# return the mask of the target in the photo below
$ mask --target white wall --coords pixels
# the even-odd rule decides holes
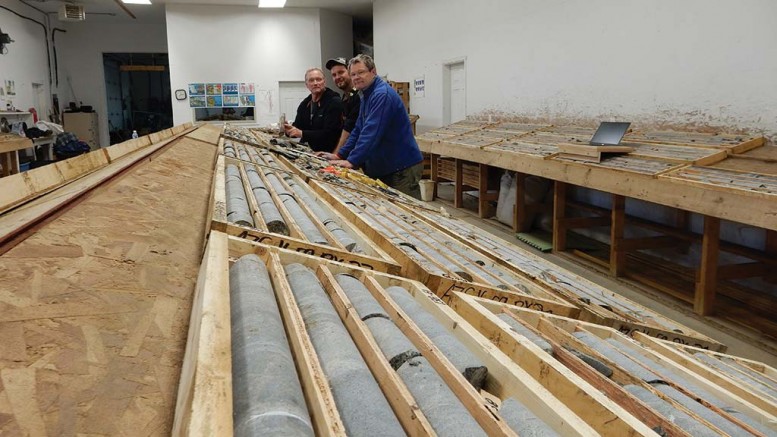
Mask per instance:
[[[299,9],[261,10],[255,6],[213,6],[168,4],[166,12],[172,89],[187,89],[189,83],[215,82],[255,82],[257,103],[256,114],[258,123],[263,125],[278,121],[280,115],[278,101],[278,81],[302,81],[307,68],[321,65],[321,47],[319,9]],[[192,112],[187,101],[173,101],[173,115],[175,125],[192,120]]]
[[[777,136],[777,25],[777,2],[770,0],[687,0],[683,1],[593,0],[574,2],[558,0],[483,1],[476,4],[465,0],[377,0],[374,5],[374,37],[376,61],[380,74],[388,74],[393,80],[410,81],[425,74],[427,94],[422,98],[411,97],[411,111],[420,115],[419,127],[428,129],[442,124],[442,65],[445,60],[466,57],[467,107],[468,115],[498,115],[590,124],[603,119],[618,117],[644,125],[660,126],[670,124],[699,129],[720,127],[727,130],[739,128]]]
[[[55,22],[57,27],[66,29],[68,33],[57,33],[56,37],[59,63],[59,85],[58,92],[60,105],[65,108],[70,101],[92,106],[98,115],[101,147],[110,145],[103,57],[103,53],[117,52],[124,53],[164,53],[168,52],[165,24],[164,19],[152,20],[147,19],[139,22],[115,21],[100,21],[94,17],[87,16],[87,20],[82,22],[66,23]]]
[[[353,56],[353,18],[350,16],[322,9],[320,10],[321,40],[321,54],[322,64],[325,64],[327,60],[336,57],[344,57],[348,59]],[[337,91],[329,72],[325,71],[325,75],[329,87]],[[325,65],[320,66],[324,69]]]
[[[0,96],[0,111],[4,111],[9,100],[17,109],[26,110],[37,105],[33,92],[32,83],[38,83],[43,84],[48,106],[44,108],[36,108],[43,119],[47,119],[46,115],[50,102],[49,73],[46,56],[46,36],[49,32],[33,22],[23,19],[4,9],[0,9],[0,28],[3,33],[7,33],[14,42],[6,46],[7,54],[0,54],[0,86],[4,86],[6,80],[14,80],[16,96]],[[45,24],[45,16],[17,1],[0,0],[1,5],[23,15]]]

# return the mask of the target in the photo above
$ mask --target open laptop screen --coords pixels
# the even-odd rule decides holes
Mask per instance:
[[[614,145],[618,145],[631,124],[628,122],[602,122],[589,143],[591,145],[595,146]]]

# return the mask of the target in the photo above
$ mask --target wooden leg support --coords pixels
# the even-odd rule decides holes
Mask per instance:
[[[766,230],[765,251],[767,255],[777,258],[777,231],[771,230]],[[777,272],[772,268],[764,277],[764,281],[771,283],[777,283]]]
[[[454,208],[463,208],[463,161],[459,159],[454,159],[455,164],[454,199]]]
[[[717,273],[719,249],[720,219],[715,217],[705,216],[704,221],[704,233],[703,237],[699,279],[696,285],[694,304],[694,309],[697,314],[705,316],[713,314],[714,310],[716,287],[717,289]]]
[[[527,214],[525,200],[525,186],[526,174],[522,173],[515,173],[516,185],[515,202],[513,218],[513,232],[521,232],[528,231],[526,224],[526,216]]]
[[[489,208],[488,179],[488,165],[484,164],[478,164],[479,169],[478,176],[478,189],[479,193],[478,204],[478,213],[480,218],[487,218]]]
[[[437,198],[437,194],[439,177],[438,175],[439,169],[439,164],[438,159],[441,157],[438,155],[430,154],[431,166],[431,175],[430,179],[435,182],[433,194],[433,198]]]
[[[553,221],[553,251],[558,252],[566,250],[566,235],[567,229],[564,223],[566,203],[567,184],[559,181],[554,181],[554,198]]]
[[[624,236],[625,216],[625,197],[618,195],[612,195],[611,227],[610,244],[610,274],[617,277],[623,274],[625,267],[627,251],[622,246]]]

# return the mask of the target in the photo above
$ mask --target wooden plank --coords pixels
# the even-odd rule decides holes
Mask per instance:
[[[566,251],[567,229],[564,225],[564,220],[566,217],[566,209],[567,187],[565,183],[558,181],[554,182],[554,196],[553,203],[554,207],[553,212],[553,234],[552,243],[554,252],[561,252]]]
[[[719,248],[720,219],[707,216],[704,219],[704,232],[700,264],[699,279],[696,286],[694,301],[694,310],[697,314],[705,316],[713,314],[715,305],[715,297],[717,286],[717,279]]]
[[[731,264],[718,266],[717,277],[717,281],[728,280],[741,279],[764,276],[764,275],[771,270],[764,263],[755,262],[751,263],[747,263]]]
[[[384,393],[398,419],[409,436],[435,436],[436,434],[428,420],[405,385],[388,362],[368,329],[333,276],[330,270],[322,265],[316,271],[317,277],[332,301],[333,305],[379,385]]]
[[[611,195],[612,205],[610,237],[610,252],[609,269],[611,275],[617,277],[621,275],[626,267],[626,250],[623,246],[625,222],[626,221],[625,206],[626,202],[625,197],[617,195]]]
[[[459,159],[454,159],[455,166],[454,179],[454,208],[463,208],[463,166],[464,162]]]
[[[765,253],[770,257],[777,260],[777,231],[773,230],[766,230],[765,247]],[[773,284],[777,283],[777,269],[770,269],[770,271],[764,276],[764,280],[768,282]]]
[[[233,428],[232,405],[231,333],[230,314],[228,250],[228,235],[213,231],[210,235],[198,277],[189,327],[189,333],[182,367],[172,434],[195,436],[232,435]]]
[[[398,274],[401,268],[398,264],[374,257],[335,249],[331,247],[312,243],[249,228],[227,224],[225,230],[227,234],[246,240],[251,243],[271,246],[294,251],[299,253],[324,259],[353,265],[361,268],[394,274]]]
[[[562,365],[537,346],[515,332],[504,322],[480,306],[475,299],[465,295],[457,294],[450,306],[469,323],[478,330],[516,363],[598,432],[603,435],[651,435],[650,428],[637,420],[623,408],[601,393],[597,389]]]

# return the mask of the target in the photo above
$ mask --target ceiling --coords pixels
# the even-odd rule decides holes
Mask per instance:
[[[287,0],[286,8],[321,8],[353,16],[356,20],[372,20],[372,0]],[[141,21],[159,19],[164,20],[164,4],[193,4],[227,6],[233,5],[252,6],[257,7],[258,0],[151,0],[153,5],[124,5]],[[114,0],[73,0],[68,2],[83,5],[88,20],[92,18],[102,21],[131,20],[130,16],[126,14]],[[55,14],[65,1],[59,0],[17,0],[48,13]]]

